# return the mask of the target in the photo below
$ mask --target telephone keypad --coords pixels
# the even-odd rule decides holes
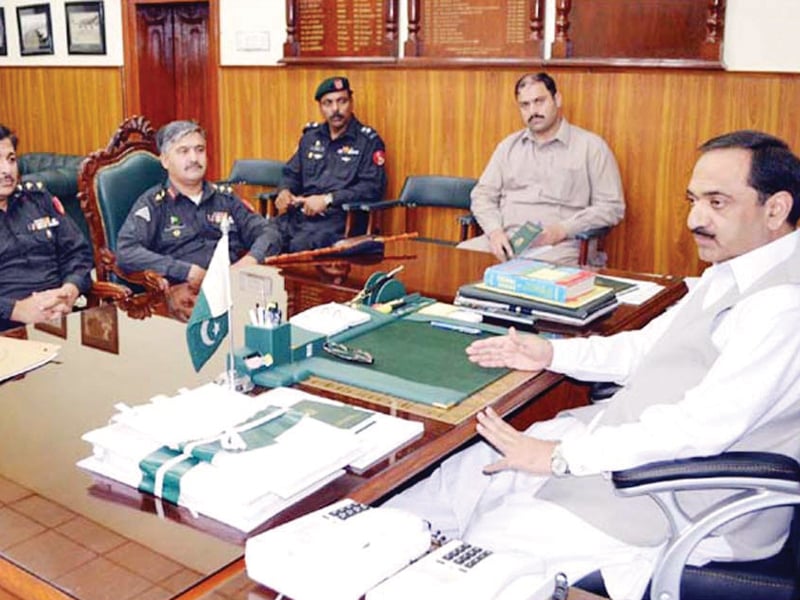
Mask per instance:
[[[462,543],[458,547],[447,553],[441,558],[445,561],[448,561],[460,567],[469,568],[473,567],[493,553],[483,548],[466,543]]]
[[[328,514],[343,521],[348,519],[369,509],[370,509],[370,506],[356,502],[352,502],[347,504],[329,512]]]

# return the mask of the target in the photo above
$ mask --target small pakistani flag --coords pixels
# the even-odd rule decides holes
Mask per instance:
[[[195,370],[199,371],[216,350],[229,331],[228,312],[231,306],[230,281],[230,259],[229,254],[228,227],[227,221],[222,228],[223,234],[216,247],[202,284],[200,292],[187,325],[186,335],[189,351]]]

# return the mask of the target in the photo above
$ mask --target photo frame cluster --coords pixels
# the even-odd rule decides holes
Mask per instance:
[[[97,55],[106,55],[106,42],[104,5],[102,0],[95,1],[66,2],[64,6],[67,43],[68,54]],[[53,23],[51,13],[51,7],[49,3],[30,4],[16,7],[17,24],[19,36],[19,50],[21,56],[46,55],[54,55]],[[7,25],[4,8],[0,6],[0,56],[8,56]]]

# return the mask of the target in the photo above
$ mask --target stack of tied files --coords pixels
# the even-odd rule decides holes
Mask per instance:
[[[359,473],[423,433],[423,424],[347,405],[289,388],[277,388],[255,397],[246,396],[213,383],[172,396],[156,396],[148,403],[133,407],[118,405],[107,426],[87,432],[82,438],[93,446],[92,455],[78,462],[78,466],[187,508],[194,513],[214,519],[247,533],[285,508],[343,474],[346,466]]]
[[[485,270],[483,281],[460,286],[453,304],[470,309],[487,317],[520,324],[531,325],[538,319],[575,326],[583,326],[612,311],[619,305],[614,289],[602,285],[602,280],[593,273],[573,267],[549,264],[541,261],[522,259],[514,259],[507,262],[489,267]]]

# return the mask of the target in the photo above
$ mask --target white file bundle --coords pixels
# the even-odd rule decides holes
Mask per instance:
[[[212,384],[171,396],[158,396],[145,404],[133,407],[119,405],[107,426],[86,433],[82,438],[93,446],[92,455],[80,461],[78,466],[177,504],[246,532],[250,531],[278,512],[342,474],[345,467],[352,463],[360,464],[376,450],[358,437],[357,426],[342,427],[313,416],[314,409],[321,407],[323,414],[329,406],[349,414],[351,423],[367,423],[376,413],[346,406],[294,390],[279,388],[257,397],[250,397]],[[380,418],[403,420],[381,414]]]

